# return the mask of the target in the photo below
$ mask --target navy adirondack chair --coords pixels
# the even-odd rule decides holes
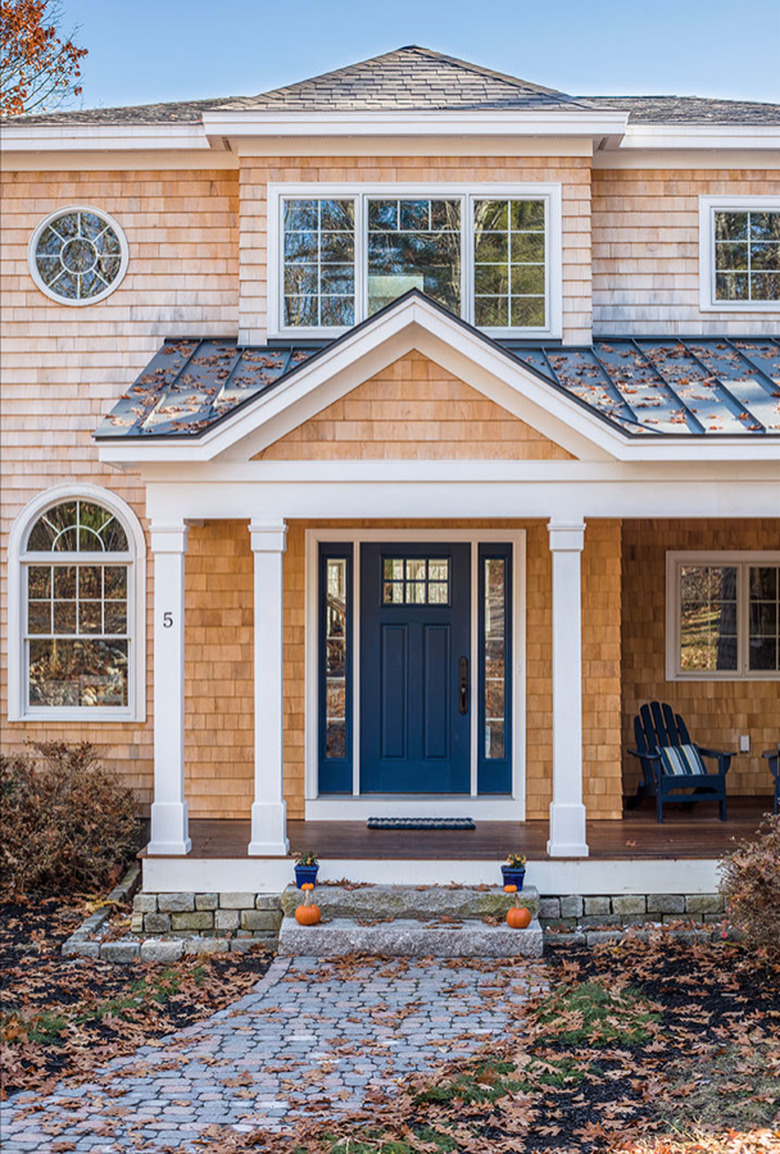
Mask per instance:
[[[770,771],[774,778],[774,814],[780,813],[780,744],[777,749],[767,751],[762,754],[763,758],[767,759]]]
[[[635,808],[647,796],[655,796],[658,822],[663,822],[663,805],[670,801],[694,803],[699,800],[718,800],[720,821],[727,820],[726,799],[726,775],[734,753],[699,748],[691,740],[686,726],[681,716],[674,713],[670,705],[654,702],[640,707],[640,713],[634,720],[636,748],[628,751],[640,760],[643,777],[628,808]],[[709,772],[702,758],[717,761],[717,771]],[[683,791],[690,796],[680,796]]]

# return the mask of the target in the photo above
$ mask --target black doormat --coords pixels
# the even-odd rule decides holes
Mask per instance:
[[[457,818],[453,817],[431,818],[393,818],[371,817],[367,820],[367,828],[377,830],[475,830],[476,824],[472,818]]]

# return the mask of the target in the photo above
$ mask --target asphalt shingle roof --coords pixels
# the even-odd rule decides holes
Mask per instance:
[[[574,96],[418,46],[408,46],[352,65],[256,96],[239,96],[114,108],[87,109],[19,117],[5,122],[5,129],[17,126],[201,124],[203,112],[228,111],[286,112],[304,114],[322,112],[395,112],[565,110],[576,114],[607,110],[628,110],[630,122],[660,123],[780,125],[780,105],[676,96]]]
[[[631,437],[722,434],[737,435],[780,434],[780,341],[764,338],[733,339],[711,337],[694,339],[662,338],[597,340],[587,347],[530,347],[509,341],[499,344],[507,357],[521,362],[554,390],[562,391]],[[239,347],[234,339],[169,339],[95,431],[96,438],[193,438],[214,426],[240,406],[271,390],[278,382],[289,377],[325,347]]]

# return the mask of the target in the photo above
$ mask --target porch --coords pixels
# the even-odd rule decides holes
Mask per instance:
[[[203,889],[220,888],[252,890],[258,883],[281,888],[290,882],[293,853],[312,848],[321,859],[320,880],[408,884],[495,884],[499,864],[510,850],[524,853],[529,860],[528,879],[543,894],[578,893],[583,894],[664,892],[709,893],[717,890],[717,860],[739,840],[753,838],[763,815],[771,809],[771,799],[763,796],[730,798],[728,823],[717,820],[717,803],[699,802],[695,808],[670,806],[663,825],[656,824],[654,807],[649,801],[640,810],[626,811],[622,820],[587,821],[588,859],[555,859],[546,851],[550,824],[543,819],[477,822],[474,831],[368,830],[364,822],[287,820],[291,856],[258,859],[247,856],[251,825],[250,820],[191,819],[190,828],[192,847],[187,857],[143,854],[145,887],[154,890],[193,889],[195,873],[202,877]]]

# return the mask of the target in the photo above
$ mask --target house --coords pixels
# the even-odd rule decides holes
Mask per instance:
[[[547,893],[714,889],[714,860],[726,841],[714,809],[697,811],[695,839],[685,849],[672,827],[644,822],[644,860],[634,861],[622,804],[637,782],[631,722],[643,701],[671,701],[704,746],[742,750],[729,775],[730,800],[769,798],[772,782],[760,753],[780,740],[780,106],[700,98],[573,96],[415,46],[258,96],[28,116],[3,128],[4,540],[7,547],[6,744],[16,748],[26,738],[92,740],[152,814],[143,881],[148,890],[279,890],[289,874],[288,849],[326,829],[334,877],[398,877],[484,880],[499,855],[485,846],[535,846],[534,880]],[[364,830],[368,817],[474,818],[478,832],[435,843],[452,850],[395,852],[403,836]],[[594,830],[611,851],[588,855]]]

